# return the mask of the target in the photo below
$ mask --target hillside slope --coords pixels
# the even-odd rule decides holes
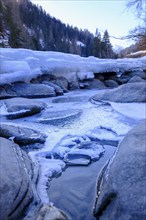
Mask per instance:
[[[95,36],[87,30],[80,30],[76,27],[69,26],[63,23],[58,19],[52,17],[43,10],[42,7],[34,5],[30,0],[0,0],[0,7],[1,11],[0,16],[0,47],[24,48],[36,50],[52,51],[56,51],[68,53],[77,54],[83,56],[90,56],[92,55],[101,58],[115,58],[115,54],[112,49],[112,45],[110,44],[109,35],[106,29],[104,36],[100,39],[96,36]]]

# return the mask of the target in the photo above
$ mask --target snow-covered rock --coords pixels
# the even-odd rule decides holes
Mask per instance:
[[[66,135],[61,139],[59,143],[57,143],[52,152],[54,157],[57,158],[63,159],[66,164],[69,165],[87,165],[94,161],[98,160],[104,152],[104,147],[101,145],[96,141],[91,141],[89,137],[85,135],[86,136],[80,136]]]
[[[14,83],[11,85],[5,85],[1,87],[1,93],[0,95],[1,99],[9,98],[14,97],[34,98],[52,97],[56,96],[56,94],[55,89],[51,86],[43,84],[36,84],[20,82],[16,82],[18,83]]]
[[[102,100],[114,102],[120,102],[124,103],[129,102],[146,102],[146,83],[144,82],[139,82],[135,83],[130,83],[124,84],[116,88],[110,90],[102,91],[98,92],[93,98],[93,100],[97,101]]]
[[[70,82],[74,81],[74,78],[77,78],[79,80],[89,79],[93,79],[95,74],[113,72],[115,72],[120,75],[122,73],[126,71],[142,70],[146,69],[145,62],[145,57],[137,59],[127,59],[129,58],[123,59],[100,59],[93,57],[84,58],[77,55],[61,53],[59,52],[50,52],[36,51],[24,49],[1,48],[1,58],[0,56],[2,66],[1,71],[1,75],[0,84],[6,84],[19,81],[27,82],[36,77],[43,74],[46,70],[48,74],[52,74],[57,77],[64,77]]]
[[[29,128],[26,128],[14,125],[7,124],[3,123],[1,123],[0,126],[0,136],[3,137],[11,139],[16,143],[23,146],[26,145],[38,143],[42,143],[42,145],[45,141],[46,137],[45,135],[33,130]]]
[[[45,108],[45,104],[42,102],[36,101],[31,99],[21,98],[14,98],[12,99],[7,99],[3,101],[3,105],[5,105],[6,110],[5,112],[1,112],[1,115],[3,115],[7,117],[9,119],[14,119],[28,116],[39,113]]]
[[[134,76],[127,82],[130,83],[143,82],[144,82],[146,81],[139,76],[136,75]]]

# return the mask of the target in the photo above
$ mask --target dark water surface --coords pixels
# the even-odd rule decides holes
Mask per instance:
[[[107,146],[105,146],[105,154],[97,161],[93,163],[88,166],[72,166],[66,169],[59,178],[55,178],[51,181],[51,185],[49,189],[49,195],[50,201],[54,203],[55,206],[63,210],[70,216],[72,220],[96,220],[93,216],[93,207],[95,202],[96,192],[96,187],[97,177],[99,174],[101,169],[107,161],[111,158],[114,153],[116,149],[115,147]]]

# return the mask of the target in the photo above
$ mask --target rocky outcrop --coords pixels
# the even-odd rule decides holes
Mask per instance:
[[[25,152],[20,149],[18,145],[17,145],[11,141],[4,138],[0,138],[0,159],[1,157],[0,168],[1,179],[0,186],[0,215],[1,219],[6,220],[12,220],[17,219],[19,220],[24,214],[26,210],[26,209],[33,199],[33,190],[31,185],[31,181],[33,174],[31,161]]]
[[[105,84],[106,86],[111,88],[115,88],[119,86],[119,84],[114,80],[108,79],[110,80],[105,80]]]
[[[68,90],[68,83],[67,79],[66,79],[63,77],[58,77],[58,78],[55,76],[50,74],[45,71],[44,70],[44,74],[39,76],[38,77],[31,80],[31,83],[38,84],[45,84],[53,88],[54,88],[55,91],[57,95],[63,95],[63,92],[67,92]]]
[[[62,88],[54,83],[47,81],[42,81],[42,85],[43,84],[53,87],[56,93],[56,95],[63,95],[64,93]]]
[[[35,84],[19,83],[14,83],[12,89],[15,93],[16,91],[17,96],[29,98],[36,98],[51,97],[56,96],[54,89],[54,88],[51,87],[47,85],[41,84]]]
[[[131,78],[133,76],[138,76],[143,79],[146,79],[146,71],[134,71],[130,73]]]
[[[68,92],[69,85],[68,81],[65,77],[61,76],[63,77],[58,77],[54,80],[52,80],[52,82],[59,86],[59,87],[63,89],[64,92]]]
[[[100,89],[98,90],[102,89],[106,89],[106,87],[103,82],[98,79],[95,79],[88,81],[89,86],[86,88],[93,89]]]
[[[16,92],[12,90],[12,86],[8,84],[4,85],[2,85],[0,89],[0,99],[4,99],[9,98],[17,97],[17,96]]]
[[[137,82],[142,81],[138,79],[144,79],[145,81],[146,77],[146,72],[144,71],[139,71],[141,70],[137,71],[135,70],[133,71],[129,71],[131,72],[125,71],[125,72],[120,75],[122,76],[117,77],[116,81],[120,83],[121,84],[122,84],[126,83],[134,77],[136,76],[137,77],[137,76],[141,78],[137,78],[134,79],[136,83]]]
[[[54,220],[58,219],[63,220],[67,220],[69,219],[64,212],[50,204],[45,204],[41,202],[41,198],[38,197],[36,183],[37,185],[38,173],[39,175],[38,168],[33,163],[25,151],[24,151],[16,144],[14,142],[4,138],[0,138],[0,179],[0,218],[3,220],[22,220],[20,219],[28,220]]]
[[[50,86],[42,84],[34,84],[28,83],[16,82],[18,83],[14,83],[11,85],[4,85],[1,90],[0,98],[2,99],[16,97],[33,98],[53,97],[57,95],[56,94],[54,88]]]
[[[140,82],[138,83],[132,83],[124,84],[116,88],[110,90],[104,91],[100,91],[100,93],[98,93],[93,97],[92,98],[94,101],[105,100],[105,101],[118,102],[124,103],[129,102],[146,102],[146,83]]]
[[[6,114],[6,117],[9,119],[14,119],[23,117],[30,116],[34,114],[40,113],[45,107],[45,104],[42,102],[37,101],[29,99],[23,98],[15,98],[11,99],[7,99],[4,103],[5,104],[7,108],[8,114]]]
[[[11,139],[16,143],[23,146],[26,145],[38,143],[44,143],[46,138],[46,136],[38,132],[31,129],[17,126],[9,125],[2,123],[0,125],[0,136],[3,137]]]
[[[132,77],[128,82],[129,83],[141,82],[145,82],[146,81],[139,76],[136,75]]]
[[[146,153],[145,155],[146,140],[145,136],[146,130],[146,121],[144,121],[129,132],[120,144],[114,157],[109,163],[109,165],[104,167],[98,179],[97,190],[97,198],[94,213],[97,220],[122,220],[145,220],[146,212],[146,201],[145,197],[146,189],[145,191],[146,181],[145,169],[146,167]]]

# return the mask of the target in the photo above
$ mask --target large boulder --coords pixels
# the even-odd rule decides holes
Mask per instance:
[[[51,80],[55,80],[56,78],[57,77],[53,75],[48,73],[45,71],[43,71],[43,74],[38,76],[37,78],[33,78],[31,81],[31,83],[38,83],[38,84],[43,82],[41,81],[46,81],[50,82]]]
[[[12,98],[4,101],[5,106],[6,105],[8,113],[6,116],[8,119],[12,119],[24,117],[39,113],[45,108],[45,104],[42,102],[37,101],[35,100],[23,98]]]
[[[63,95],[63,89],[58,85],[52,82],[56,82],[57,81],[57,77],[53,75],[49,74],[48,74],[44,72],[44,74],[39,76],[38,77],[31,80],[31,83],[36,84],[44,84],[49,86],[53,88],[54,88],[55,91],[57,95]],[[66,80],[64,78],[64,83],[66,83],[62,86],[66,86],[68,87]]]
[[[145,82],[146,81],[139,76],[137,75],[133,76],[128,82],[129,83],[141,82]]]
[[[36,186],[39,175],[39,171],[37,165],[33,163],[30,158],[25,151],[24,151],[16,144],[12,141],[8,140],[4,138],[0,138],[0,197],[0,219],[5,220],[13,220],[17,219],[18,220],[22,219],[27,220],[57,220],[55,219],[65,220],[70,219],[66,215],[62,210],[58,209],[51,204],[45,203],[42,202],[38,195]]]
[[[97,198],[94,213],[97,220],[131,220],[145,220],[146,214],[146,199],[145,195],[146,191],[145,189],[146,185],[146,141],[145,137],[146,131],[146,120],[131,130],[126,136],[120,144],[117,151],[115,156],[111,160],[108,166],[105,166],[101,173],[97,186]]]
[[[53,97],[56,96],[56,93],[54,89],[54,88],[48,85],[40,84],[34,84],[30,83],[16,82],[18,83],[14,83],[11,85],[6,85],[2,86],[0,96],[1,99],[9,98],[13,97],[17,97],[34,98]]]
[[[114,80],[108,79],[110,80],[105,80],[105,82],[104,82],[106,86],[111,88],[115,88],[119,86],[119,84]]]
[[[0,180],[0,217],[2,220],[15,219],[20,219],[24,214],[26,210],[26,209],[32,200],[33,198],[33,192],[32,187],[30,183],[30,180],[32,176],[32,166],[31,161],[28,156],[24,151],[20,149],[18,145],[15,144],[11,141],[4,138],[0,138]]]
[[[51,81],[63,89],[64,92],[68,92],[69,85],[68,81],[65,77],[61,76],[63,77],[58,77],[54,80]]]
[[[9,138],[9,139],[13,139],[14,142],[18,144],[23,146],[24,145],[39,143],[43,144],[45,141],[46,137],[45,135],[40,133],[37,131],[27,128],[17,126],[9,125],[2,123],[0,125],[0,137]]]
[[[93,89],[106,89],[107,88],[104,84],[103,82],[98,79],[95,79],[88,81],[89,85],[88,88]]]
[[[7,84],[8,85],[2,85],[0,89],[0,99],[4,99],[9,98],[17,97],[17,96],[16,92],[12,90],[12,86]]]
[[[124,84],[128,82],[131,78],[131,76],[124,74],[126,75],[122,75],[118,78],[117,79],[116,81],[120,84]]]
[[[12,87],[12,90],[16,93],[18,97],[35,98],[52,97],[56,96],[56,94],[53,87],[47,86],[49,85],[39,84],[33,84],[21,83],[17,82],[19,83],[14,83]]]
[[[63,89],[59,86],[51,82],[47,81],[42,81],[42,85],[43,84],[53,87],[56,93],[56,95],[63,95]]]
[[[140,71],[134,71],[129,74],[131,77],[136,76],[138,76],[142,78],[142,79],[146,79],[146,71],[142,71],[138,70]]]
[[[140,82],[138,83],[132,83],[124,84],[116,88],[110,90],[102,91],[99,92],[94,96],[92,98],[94,101],[105,100],[105,101],[118,102],[124,103],[129,102],[146,102],[146,83]]]

